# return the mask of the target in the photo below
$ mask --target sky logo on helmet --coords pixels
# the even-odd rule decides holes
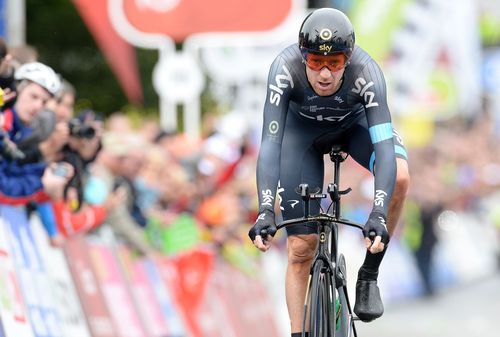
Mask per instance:
[[[323,44],[319,46],[319,50],[325,52],[325,54],[330,52],[332,48],[332,46],[331,45]]]

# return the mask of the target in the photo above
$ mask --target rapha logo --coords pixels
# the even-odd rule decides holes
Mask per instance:
[[[387,194],[385,191],[381,190],[376,190],[375,193],[375,198],[374,202],[376,206],[380,206],[383,207],[384,205],[385,197],[386,199]]]
[[[374,101],[375,97],[375,96],[374,92],[367,90],[375,84],[371,81],[367,83],[365,79],[360,77],[354,82],[355,88],[352,89],[352,92],[359,94],[364,100],[365,102],[365,108],[368,108],[376,106],[380,105],[378,103]]]
[[[307,96],[307,101],[310,101],[315,99],[319,96],[317,95],[313,95],[311,96]]]
[[[280,100],[284,92],[283,89],[287,88],[289,85],[293,88],[294,86],[293,79],[289,71],[285,65],[283,65],[282,68],[285,74],[280,74],[276,75],[275,79],[276,85],[272,84],[269,85],[269,89],[271,90],[269,98],[270,99],[270,103],[279,106]]]
[[[284,192],[284,188],[280,186],[280,181],[278,181],[277,195],[279,200],[279,206],[281,211],[285,210],[284,209],[282,206],[282,202],[283,200],[281,194],[282,193]]]
[[[381,216],[377,217],[379,218],[381,224],[387,229],[386,220]]]

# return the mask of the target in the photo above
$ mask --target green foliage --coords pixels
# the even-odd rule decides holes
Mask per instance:
[[[148,121],[155,121],[159,124],[159,112],[157,108],[149,108],[133,105],[125,105],[121,111],[127,115],[131,122],[133,126],[137,128],[141,126],[143,122]]]
[[[74,85],[77,91],[77,99],[75,111],[90,108],[100,112],[107,116],[117,111],[121,111],[127,114],[132,120],[134,125],[138,125],[144,119],[159,119],[159,98],[153,87],[152,80],[153,69],[158,60],[158,51],[136,48],[137,62],[139,69],[144,98],[142,106],[134,106],[129,103],[108,63],[79,14],[72,1],[64,0],[26,0],[26,35],[27,43],[37,49],[39,56],[39,60],[51,66],[66,79]],[[201,97],[202,113],[209,112],[222,112],[207,85]],[[182,130],[182,107],[179,107],[180,130]],[[182,49],[182,44],[177,44],[177,49]]]
[[[40,61],[48,64],[74,85],[77,91],[77,110],[83,108],[92,108],[107,115],[113,112],[123,110],[128,103],[127,99],[118,83],[107,62],[81,18],[72,1],[64,0],[26,0],[26,35],[27,43],[37,49]],[[153,67],[157,60],[157,52],[153,50],[137,50],[137,57],[144,94],[144,105],[138,109],[158,110],[158,98],[152,86],[151,76]]]

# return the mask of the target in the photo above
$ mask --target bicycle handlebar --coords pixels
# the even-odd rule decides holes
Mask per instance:
[[[304,223],[312,221],[325,222],[332,222],[349,226],[357,228],[363,230],[364,226],[360,224],[350,221],[346,219],[338,219],[328,214],[319,214],[319,215],[297,218],[286,220],[281,222],[276,225],[277,230],[293,225]]]

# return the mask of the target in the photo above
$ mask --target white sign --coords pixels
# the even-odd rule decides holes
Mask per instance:
[[[194,99],[197,99],[203,90],[205,83],[203,74],[198,64],[191,55],[181,52],[177,52],[172,54],[160,54],[160,59],[153,71],[153,84],[156,90],[162,98],[178,103],[188,103]]]

